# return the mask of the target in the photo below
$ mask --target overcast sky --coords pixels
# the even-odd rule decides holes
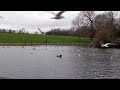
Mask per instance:
[[[0,23],[0,28],[11,29],[19,30],[23,28],[25,28],[25,30],[30,32],[31,33],[36,32],[34,31],[38,31],[39,32],[37,28],[39,28],[37,27],[41,28],[41,30],[45,32],[51,29],[52,28],[70,28],[71,26],[71,21],[77,16],[80,11],[68,11],[64,13],[63,12],[63,17],[64,15],[65,19],[57,20],[51,19],[49,18],[54,17],[51,13],[44,11],[0,11],[0,16],[3,16],[3,21],[1,18]],[[97,11],[96,14],[101,13],[103,13],[103,11]],[[56,13],[60,11],[52,11]]]

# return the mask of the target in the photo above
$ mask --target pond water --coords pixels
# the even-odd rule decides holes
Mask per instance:
[[[19,46],[0,46],[0,76],[9,78],[14,79],[105,79],[116,79],[120,78],[120,50],[118,49],[101,49],[88,47],[78,46],[48,46],[42,45],[40,46],[23,46],[25,47]],[[61,53],[62,57],[62,58],[57,57],[57,55],[60,55]]]

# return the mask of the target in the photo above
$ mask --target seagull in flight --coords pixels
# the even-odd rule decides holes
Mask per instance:
[[[61,15],[66,11],[60,11],[60,12],[56,14],[57,13],[51,12],[49,12],[55,16],[55,17],[50,18],[52,19],[56,19],[56,20],[65,18]]]
[[[0,16],[0,17],[3,21],[3,18],[4,17]]]
[[[44,34],[44,32],[42,32],[40,28],[37,29],[39,30],[41,34]]]

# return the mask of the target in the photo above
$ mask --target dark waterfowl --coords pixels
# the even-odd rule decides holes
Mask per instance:
[[[58,55],[56,56],[61,58],[62,56],[63,55]]]
[[[36,50],[34,47],[33,50]]]

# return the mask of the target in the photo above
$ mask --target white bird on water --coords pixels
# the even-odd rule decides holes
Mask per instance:
[[[55,16],[55,17],[50,18],[52,19],[58,19],[56,20],[61,19],[65,18],[61,15],[66,11],[60,11],[60,12],[56,14],[57,13],[51,12],[49,12]]]
[[[80,54],[77,55],[80,57]]]
[[[109,47],[109,45],[115,46],[117,44],[109,43],[104,44],[102,43],[101,47],[107,47],[105,48]]]

